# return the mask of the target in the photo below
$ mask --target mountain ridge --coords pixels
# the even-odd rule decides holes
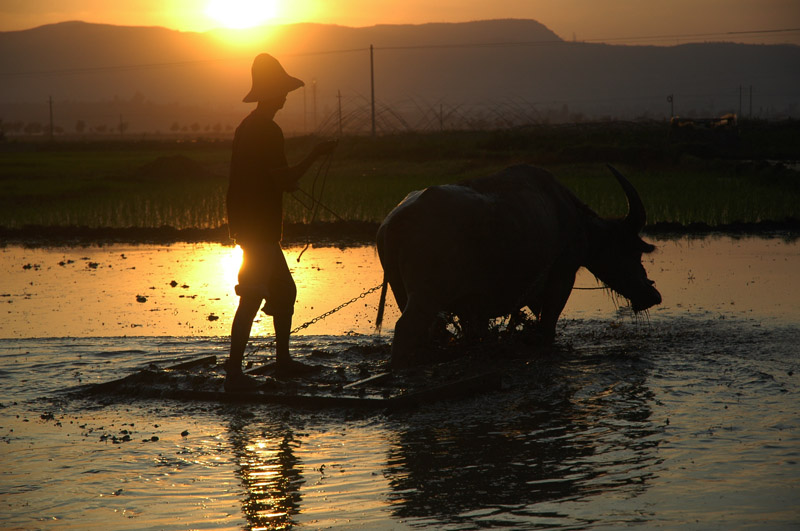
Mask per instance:
[[[6,121],[30,119],[51,96],[59,105],[67,129],[78,116],[66,111],[69,103],[101,102],[106,106],[86,121],[116,122],[121,114],[131,117],[133,130],[166,130],[175,122],[187,123],[188,107],[202,122],[236,123],[249,108],[240,101],[249,88],[251,58],[264,50],[278,57],[289,72],[306,81],[306,88],[293,94],[281,117],[296,131],[314,129],[344,106],[343,113],[363,127],[371,93],[370,48],[372,44],[376,100],[385,113],[382,127],[412,127],[416,123],[431,123],[433,113],[491,126],[529,121],[569,119],[580,114],[586,117],[664,117],[671,111],[666,98],[674,94],[675,114],[749,112],[749,101],[739,105],[739,86],[755,93],[754,114],[761,116],[797,116],[800,111],[800,47],[793,45],[755,45],[728,43],[698,43],[669,46],[638,46],[566,41],[534,19],[499,19],[456,23],[441,22],[357,27],[310,23],[266,27],[249,33],[256,36],[249,45],[235,45],[229,40],[235,31],[183,32],[157,26],[121,26],[70,21],[0,34],[0,117]],[[149,110],[142,108],[142,101],[152,104]]]

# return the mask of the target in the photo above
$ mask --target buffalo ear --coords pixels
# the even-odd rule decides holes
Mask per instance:
[[[640,239],[640,246],[639,244],[640,249],[643,254],[648,254],[653,252],[657,249],[656,248],[655,246]]]

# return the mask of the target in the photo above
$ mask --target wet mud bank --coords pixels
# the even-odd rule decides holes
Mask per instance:
[[[227,227],[179,229],[167,226],[161,227],[130,227],[126,228],[67,226],[45,226],[31,225],[17,228],[0,227],[0,245],[21,245],[29,247],[79,246],[101,245],[118,243],[139,244],[208,243],[232,244]],[[337,221],[335,222],[315,222],[310,224],[294,223],[284,224],[283,237],[283,245],[304,245],[308,240],[318,245],[333,245],[337,246],[362,245],[374,242],[379,224],[371,222],[351,221]]]
[[[174,400],[182,402],[241,404],[283,405],[298,411],[345,409],[370,410],[376,412],[391,412],[407,410],[445,400],[464,399],[500,390],[504,371],[498,366],[486,366],[485,359],[497,357],[492,347],[485,346],[480,357],[474,355],[475,348],[465,345],[454,346],[450,362],[428,363],[409,369],[392,371],[389,366],[390,343],[376,338],[361,337],[346,347],[340,342],[327,348],[300,346],[301,354],[308,369],[305,373],[289,377],[276,375],[269,355],[249,355],[245,372],[259,382],[259,388],[240,392],[224,390],[224,356],[209,355],[189,358],[176,363],[153,363],[124,377],[97,384],[92,384],[75,392],[74,396],[104,400]]]
[[[118,243],[137,244],[210,243],[232,244],[227,227],[179,229],[172,227],[129,227],[125,228],[69,226],[50,226],[31,225],[20,227],[0,227],[0,245],[20,245],[28,247],[79,246],[101,245]],[[707,236],[712,235],[746,235],[770,237],[782,237],[792,240],[800,237],[800,219],[788,218],[780,221],[767,220],[756,222],[742,222],[719,225],[710,225],[704,222],[696,222],[687,224],[663,222],[647,225],[643,231],[643,235],[655,237]],[[373,244],[380,223],[365,221],[334,221],[336,222],[292,223],[284,225],[283,238],[284,245],[302,245],[309,241],[319,245],[345,246]]]
[[[710,225],[704,222],[697,222],[686,224],[666,222],[661,222],[647,225],[643,230],[643,235],[655,237],[671,237],[694,236],[700,237],[717,235],[742,236],[782,237],[790,241],[800,237],[800,219],[788,218],[781,221],[765,220],[757,222],[737,222],[720,225]]]

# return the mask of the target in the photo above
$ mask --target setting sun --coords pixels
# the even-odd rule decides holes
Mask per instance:
[[[278,15],[278,4],[276,0],[210,0],[205,12],[211,18],[224,27],[231,29],[243,29],[258,26],[266,23]]]

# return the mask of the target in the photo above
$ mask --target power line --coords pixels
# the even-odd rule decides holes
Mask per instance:
[[[703,33],[672,34],[632,37],[621,37],[586,39],[576,42],[560,40],[512,41],[473,43],[432,44],[385,46],[375,46],[373,50],[415,50],[481,48],[530,47],[545,46],[559,46],[590,43],[671,40],[734,36],[800,33],[800,28],[786,28],[784,29],[772,29]],[[241,60],[249,60],[249,56],[228,58],[125,65],[112,65],[93,67],[35,71],[0,72],[0,77],[24,77],[74,75],[162,68],[175,68]],[[368,47],[333,50],[325,50],[287,54],[286,57],[301,57],[340,54],[369,51]]]
[[[218,62],[227,62],[231,59],[214,59],[212,60],[198,60],[163,63],[158,63],[105,66],[77,68],[54,70],[11,72],[1,72],[0,76],[11,77],[62,75],[73,75],[112,72],[118,72],[147,69],[160,68],[173,68],[187,66],[193,66]]]
[[[661,35],[632,37],[622,37],[595,39],[590,39],[580,42],[609,42],[632,41],[661,40],[686,39],[730,36],[759,35],[789,33],[800,32],[800,28],[788,28],[784,29],[773,29],[723,32]]]
[[[535,41],[508,41],[477,43],[431,44],[387,46],[376,46],[375,50],[396,50],[429,49],[499,47],[552,46],[576,44],[577,42],[561,40],[539,40]],[[800,28],[787,28],[789,29],[740,31],[734,32],[679,34],[633,37],[598,38],[582,40],[577,43],[595,43],[646,40],[664,40],[717,37],[723,36],[786,33],[800,32]]]
[[[130,65],[110,65],[94,67],[75,68],[56,70],[28,71],[14,72],[0,72],[0,76],[13,77],[61,75],[73,75],[138,70],[162,68],[174,68],[217,63],[226,63],[234,61],[248,61],[252,58],[248,55],[204,60],[193,60],[159,63],[134,64]],[[287,57],[295,57],[340,54],[365,51],[366,48],[345,49],[286,54]]]

